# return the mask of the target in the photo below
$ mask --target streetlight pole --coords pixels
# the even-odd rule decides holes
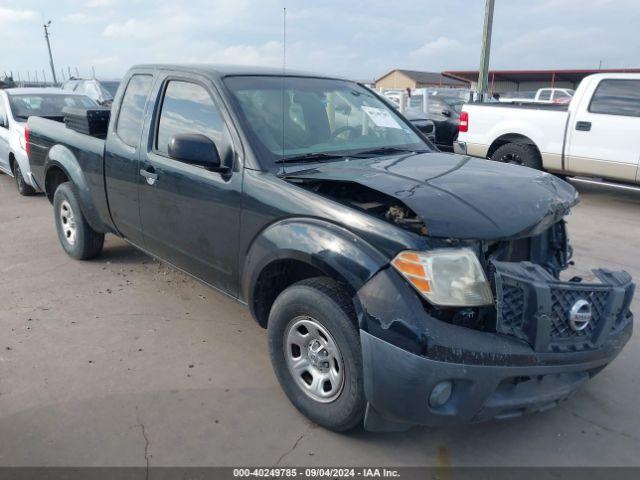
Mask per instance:
[[[481,52],[479,76],[477,86],[478,100],[483,101],[488,91],[488,77],[489,63],[491,44],[492,29],[494,6],[495,0],[486,0],[483,33]]]
[[[51,24],[51,20],[50,20],[45,24],[43,25],[44,31],[44,35],[46,40],[48,51],[50,62],[51,72],[52,70],[53,81],[54,85],[57,84],[57,79],[50,44],[48,28],[49,28]]]

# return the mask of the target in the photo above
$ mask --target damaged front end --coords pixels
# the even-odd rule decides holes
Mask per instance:
[[[547,254],[543,255],[540,242],[551,241],[557,234],[545,230],[539,238],[520,239],[509,245],[497,244],[478,249],[493,296],[493,304],[474,307],[439,306],[429,302],[393,267],[382,270],[357,292],[357,301],[365,376],[365,390],[368,402],[365,428],[376,431],[404,430],[413,424],[438,426],[512,418],[549,409],[567,399],[615,358],[632,336],[633,318],[630,307],[635,287],[628,273],[601,269],[593,271],[599,282],[585,283],[574,277],[569,281],[560,281],[559,272],[568,262],[569,247],[561,248],[562,242],[545,246]]]
[[[417,214],[398,199],[376,190],[355,182],[347,181],[319,180],[304,178],[297,178],[293,177],[287,179],[292,183],[318,194],[381,219],[417,234],[425,236],[429,233],[423,221]]]
[[[482,160],[438,153],[399,156],[334,162],[285,173],[284,180],[329,199],[359,210],[417,234],[435,239],[464,241],[468,240],[493,242],[538,235],[561,220],[578,201],[577,192],[572,186],[550,174],[520,167]]]

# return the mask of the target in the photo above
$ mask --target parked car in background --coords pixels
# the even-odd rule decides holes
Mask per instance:
[[[564,218],[578,199],[574,187],[552,175],[530,169],[435,151],[402,115],[371,91],[351,81],[294,72],[248,67],[152,65],[131,68],[113,106],[106,140],[77,132],[56,121],[30,117],[30,161],[37,181],[53,204],[53,216],[61,247],[74,259],[89,259],[100,254],[106,233],[114,234],[187,272],[248,307],[258,324],[267,329],[271,362],[277,378],[290,401],[313,422],[341,432],[363,423],[370,430],[402,430],[413,424],[441,426],[520,416],[557,406],[613,360],[631,337],[633,282],[628,273],[595,269],[598,282],[562,281],[559,274],[569,265],[571,254]]]
[[[33,181],[27,156],[27,140],[25,130],[26,122],[30,116],[40,116],[44,117],[62,119],[62,108],[67,107],[90,108],[98,105],[86,96],[51,88],[11,88],[0,90],[0,170],[15,177],[18,190],[21,195],[30,195],[39,190],[37,184]]]
[[[562,104],[569,103],[575,92],[574,90],[565,88],[542,88],[535,91],[526,91],[506,92],[499,94],[498,101],[504,103],[531,103]]]
[[[536,91],[513,91],[509,92],[505,92],[499,93],[496,97],[500,103],[530,103],[534,101],[536,96]]]
[[[394,104],[397,108],[400,107],[401,103],[401,99],[405,94],[406,96],[406,92],[402,90],[387,90],[382,93],[382,94],[385,98]]]
[[[543,88],[538,90],[534,99],[534,103],[562,104],[570,103],[569,102],[575,93],[575,91],[571,89],[561,88]]]
[[[640,74],[623,73],[617,74],[593,74],[582,80],[569,105],[546,105],[468,104],[464,106],[460,119],[460,133],[454,149],[458,152],[561,174],[596,177],[629,183],[640,183],[639,167],[640,151]]]
[[[435,124],[426,114],[422,113],[415,113],[410,111],[405,113],[405,117],[422,133],[426,136],[429,141],[434,144],[436,143],[436,129]]]
[[[109,106],[111,105],[120,82],[118,81],[112,81],[98,80],[94,78],[90,79],[83,79],[71,78],[63,83],[62,89],[85,95],[94,100],[98,105],[105,106]]]
[[[441,95],[430,96],[428,100],[428,117],[435,123],[435,142],[438,148],[448,151],[453,151],[453,142],[457,139],[458,131],[459,118],[462,107],[465,103],[465,99],[458,97],[449,97]]]

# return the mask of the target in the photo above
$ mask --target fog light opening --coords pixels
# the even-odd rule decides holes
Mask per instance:
[[[450,400],[452,392],[452,382],[447,380],[439,383],[433,388],[429,396],[429,406],[433,408],[438,408],[443,406]]]

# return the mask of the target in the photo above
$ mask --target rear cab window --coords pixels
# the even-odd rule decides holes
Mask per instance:
[[[128,82],[122,101],[120,108],[115,131],[119,138],[126,144],[134,148],[138,146],[139,141],[143,126],[144,112],[146,101],[152,86],[153,79],[152,75],[146,74],[134,74]]]
[[[572,96],[567,93],[567,92],[560,90],[558,90],[554,92],[553,99],[556,100],[560,99],[569,98]]]
[[[607,79],[601,81],[598,85],[594,93],[589,106],[589,112],[600,114],[640,117],[640,80],[622,79]]]
[[[539,94],[539,100],[544,100],[542,101],[550,100],[551,98],[551,90],[541,90]]]

